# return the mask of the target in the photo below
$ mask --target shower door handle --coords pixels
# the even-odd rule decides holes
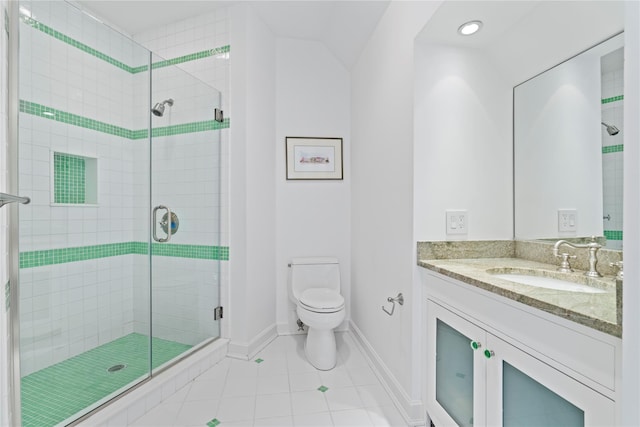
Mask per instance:
[[[162,205],[157,205],[153,210],[152,218],[153,224],[153,239],[158,242],[163,243],[170,241],[172,234],[172,226],[167,227],[167,238],[157,238],[157,225],[158,221],[157,216],[157,210],[163,209],[167,211],[167,218],[171,218],[172,214],[170,208],[166,206]]]

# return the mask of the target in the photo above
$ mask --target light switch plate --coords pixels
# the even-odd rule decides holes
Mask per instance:
[[[446,235],[464,235],[468,234],[468,214],[466,210],[446,210]]]
[[[573,209],[559,209],[558,212],[558,232],[577,232],[577,210]]]

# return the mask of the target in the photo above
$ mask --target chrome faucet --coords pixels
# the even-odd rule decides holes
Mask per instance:
[[[562,263],[558,270],[566,272],[571,271],[568,261],[569,255],[565,253],[561,254],[558,253],[560,246],[565,245],[576,249],[583,248],[587,248],[589,251],[589,270],[584,274],[589,277],[601,277],[601,276],[596,269],[597,261],[597,251],[602,247],[596,240],[595,236],[591,236],[591,242],[584,244],[574,244],[565,240],[559,240],[554,244],[553,255],[556,257],[562,258]]]

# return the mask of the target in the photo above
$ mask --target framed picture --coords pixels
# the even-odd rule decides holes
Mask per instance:
[[[287,180],[343,180],[342,146],[343,138],[307,137],[286,137],[286,156],[287,172],[286,176]]]

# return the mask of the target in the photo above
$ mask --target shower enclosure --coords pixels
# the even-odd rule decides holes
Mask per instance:
[[[213,317],[219,298],[219,261],[227,258],[227,249],[219,246],[219,210],[220,130],[226,124],[215,120],[214,110],[220,106],[220,93],[178,68],[176,60],[161,58],[64,1],[20,1],[19,6],[19,35],[18,194],[30,197],[32,203],[20,206],[18,238],[19,270],[13,275],[19,285],[12,295],[14,332],[15,366],[19,371],[21,425],[42,427],[71,423],[219,336],[219,321]],[[162,105],[162,114],[151,113],[155,104]]]

